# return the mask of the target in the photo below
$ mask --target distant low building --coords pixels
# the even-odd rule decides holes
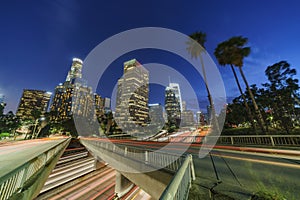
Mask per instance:
[[[194,118],[194,114],[193,111],[189,110],[183,110],[185,111],[181,112],[181,124],[179,125],[184,126],[194,126],[195,124]]]
[[[200,111],[199,110],[196,114],[196,124],[199,126],[203,126],[207,124],[206,116]]]

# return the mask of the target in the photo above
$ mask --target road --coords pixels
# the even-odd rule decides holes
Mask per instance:
[[[300,199],[300,183],[299,179],[300,175],[300,155],[299,151],[278,150],[261,148],[245,148],[225,146],[216,146],[204,159],[197,156],[202,145],[198,144],[156,142],[125,140],[109,140],[117,145],[122,145],[145,148],[153,150],[161,150],[163,146],[165,151],[172,153],[176,153],[184,151],[193,155],[195,170],[197,178],[196,182],[200,187],[207,188],[211,188],[219,179],[222,183],[215,187],[215,190],[233,196],[238,195],[238,199],[243,199],[255,192],[261,190],[269,190],[277,192],[289,199]],[[43,139],[4,143],[0,143],[0,160],[1,164],[0,173],[0,177],[29,160],[35,157],[41,152],[54,146],[66,138],[52,138],[50,139]],[[72,194],[72,199],[101,199],[103,190],[112,192],[114,187],[114,173],[111,171],[102,178],[100,182],[95,182],[88,186],[83,186],[76,190],[76,194]],[[134,198],[139,199],[143,195],[140,191]],[[214,170],[213,163],[214,163],[216,171]],[[103,142],[108,142],[104,139]],[[87,193],[88,197],[84,196]],[[109,197],[107,195],[104,199]]]
[[[129,193],[120,199],[124,200],[153,200],[153,198],[148,194],[140,188],[136,186],[135,186]]]
[[[177,153],[185,150],[193,155],[196,175],[201,187],[210,188],[217,182],[217,177],[222,183],[215,187],[216,191],[221,192],[240,199],[246,199],[254,193],[261,190],[271,191],[280,193],[288,199],[300,199],[300,183],[299,179],[300,175],[300,151],[279,150],[275,150],[260,148],[246,148],[223,146],[216,146],[208,155],[203,158],[198,157],[199,150],[202,146],[199,144],[173,143],[136,141],[130,140],[111,140],[114,144],[136,147],[140,147],[154,150],[163,149],[171,153]],[[216,171],[214,170],[213,163],[215,164]]]
[[[112,199],[114,195],[115,181],[115,174],[116,174],[115,170],[109,167],[105,167],[105,168],[100,169],[94,176],[90,178],[75,184],[68,188],[48,198],[50,200],[59,200],[63,199],[74,200],[103,200]]]

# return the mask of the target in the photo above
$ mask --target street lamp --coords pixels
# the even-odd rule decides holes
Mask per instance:
[[[44,121],[45,119],[45,117],[40,117],[42,118],[39,118],[35,120],[35,124],[32,135],[32,138],[34,138],[38,135],[34,132],[36,132],[36,129],[39,121]]]

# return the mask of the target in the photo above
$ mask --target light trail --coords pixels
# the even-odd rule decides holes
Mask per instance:
[[[114,177],[115,177],[116,172],[112,172],[108,174],[107,174],[100,179],[98,180],[100,181],[92,182],[92,181],[87,185],[81,188],[74,193],[72,193],[65,197],[69,200],[74,200],[78,199],[83,196],[95,189],[97,187],[98,187],[109,180],[110,180]],[[102,190],[101,192],[103,193]]]
[[[272,161],[262,160],[258,159],[246,158],[233,156],[221,155],[213,153],[210,154],[217,157],[229,158],[230,159],[246,161],[251,162],[266,164],[270,165],[274,165],[284,167],[286,167],[300,169],[300,165],[291,164],[287,163],[284,163]]]
[[[115,186],[115,183],[111,183],[111,184],[107,186],[102,190],[95,194],[91,197],[90,196],[89,200],[94,200],[98,198],[107,191]]]
[[[114,171],[114,169],[108,168],[104,170],[104,171],[97,175],[86,180],[81,182],[70,188],[65,190],[64,191],[59,193],[56,195],[51,197],[50,200],[59,200],[76,190],[80,189],[81,188],[90,182],[94,181],[100,178],[105,175],[110,173]]]

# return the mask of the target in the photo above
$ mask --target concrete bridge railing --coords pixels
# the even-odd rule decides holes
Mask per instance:
[[[191,186],[192,180],[195,180],[195,176],[194,172],[193,165],[192,155],[187,155],[183,163],[179,169],[176,173],[172,180],[163,193],[160,198],[160,200],[184,200],[188,199],[189,191],[189,190]]]
[[[163,168],[172,172],[176,172],[181,166],[183,163],[185,159],[185,157],[174,153],[170,153],[163,151],[155,151],[152,149],[137,147],[127,146],[123,144],[114,144],[110,142],[104,142],[100,140],[94,139],[91,140],[81,139],[81,143],[87,147],[87,149],[91,145],[95,147],[103,149],[131,159],[151,166],[158,169]]]
[[[48,151],[43,152],[36,157],[32,159],[20,166],[15,169],[4,176],[0,177],[0,200],[4,200],[12,198],[12,196],[20,194],[25,190],[27,190],[26,195],[22,195],[21,199],[30,199],[34,198],[34,195],[39,193],[39,191],[29,191],[29,189],[33,184],[37,185],[36,181],[32,181],[32,178],[37,176],[43,169],[47,165],[52,162],[52,160],[60,154],[65,148],[69,142],[68,138],[52,148],[47,150]],[[43,177],[46,179],[48,177]],[[42,186],[41,184],[40,190]]]
[[[127,146],[124,144],[116,144],[101,140],[96,139],[87,139],[81,138],[81,143],[97,155],[101,157],[109,155],[110,158],[115,157],[118,161],[118,165],[126,164],[131,167],[134,166],[136,171],[140,171],[141,177],[145,178],[141,182],[137,175],[123,171],[119,171],[134,183],[138,185],[148,193],[155,199],[179,199],[186,199],[191,185],[191,181],[195,178],[193,163],[191,155],[177,155],[172,153],[140,147]],[[158,170],[162,169],[170,174],[170,178],[169,178],[161,172],[158,177],[156,172],[150,173],[146,172],[144,177],[143,169],[147,169]],[[159,178],[159,181],[153,182],[155,178]],[[150,179],[146,176],[150,176],[153,175]],[[150,190],[146,190],[149,186]],[[126,163],[120,163],[122,162],[128,162]],[[132,161],[135,164],[131,164]],[[152,185],[146,185],[151,183]],[[106,161],[110,164],[108,160]]]

